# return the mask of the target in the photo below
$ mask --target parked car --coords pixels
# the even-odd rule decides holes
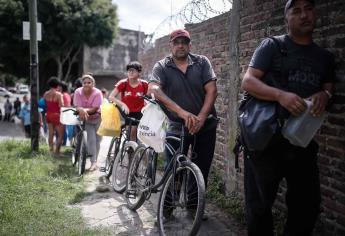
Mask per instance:
[[[8,87],[7,90],[12,93],[16,93],[17,91],[15,87]]]
[[[27,85],[22,84],[18,86],[17,89],[17,93],[21,94],[25,94],[29,93],[29,89],[28,85]]]
[[[0,96],[5,97],[11,97],[14,95],[6,89],[2,87],[0,87]]]

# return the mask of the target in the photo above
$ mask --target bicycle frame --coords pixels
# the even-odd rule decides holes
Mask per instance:
[[[166,147],[169,152],[173,155],[171,160],[164,172],[162,179],[156,184],[155,183],[156,169],[156,165],[152,163],[157,163],[157,154],[150,158],[154,158],[149,161],[146,169],[151,172],[149,177],[150,177],[152,181],[152,185],[148,186],[141,191],[144,192],[150,192],[155,193],[161,191],[159,188],[162,186],[167,179],[171,171],[173,171],[173,175],[176,175],[176,171],[180,163],[184,161],[188,161],[187,159],[183,160],[179,160],[186,155],[183,154],[184,146],[184,141],[186,136],[185,132],[186,132],[184,127],[182,127],[180,138],[173,136],[167,136],[166,139],[174,140],[179,142],[180,144],[179,148],[176,151],[172,146],[172,145],[167,142],[165,144]],[[144,150],[151,149],[155,153],[153,149],[150,147],[148,147]],[[151,167],[153,169],[150,171]],[[174,178],[173,181],[175,181]]]

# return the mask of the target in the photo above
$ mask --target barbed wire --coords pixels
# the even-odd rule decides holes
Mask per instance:
[[[229,11],[232,7],[233,0],[212,0],[212,6],[210,0],[191,0],[177,13],[166,18],[157,26],[153,33],[149,34],[146,38],[144,42],[144,48],[152,47],[154,41],[158,38],[169,34],[172,29],[183,28],[185,24],[199,23],[206,20]]]

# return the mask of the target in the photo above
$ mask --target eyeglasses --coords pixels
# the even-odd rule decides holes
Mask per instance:
[[[137,69],[131,68],[126,71],[129,73],[136,73],[139,71],[135,70]]]

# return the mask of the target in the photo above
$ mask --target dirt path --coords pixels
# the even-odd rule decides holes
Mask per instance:
[[[106,179],[102,177],[103,173],[96,171],[95,172],[84,175],[84,180],[86,184],[86,190],[89,194],[84,199],[81,203],[77,204],[86,220],[89,227],[97,227],[104,226],[112,228],[113,235],[131,235],[135,236],[144,235],[158,235],[158,230],[155,224],[157,203],[159,195],[154,193],[149,200],[136,212],[130,211],[126,206],[126,202],[123,195],[115,193],[109,186]],[[219,235],[236,236],[245,235],[244,230],[237,226],[237,223],[230,219],[216,207],[207,204],[206,211],[209,219],[203,222],[200,231],[199,235],[203,236],[210,235]],[[99,166],[103,165],[107,150],[110,142],[110,138],[106,137],[102,140],[101,147],[101,151],[99,157]],[[99,192],[98,189],[109,190],[105,192]]]

